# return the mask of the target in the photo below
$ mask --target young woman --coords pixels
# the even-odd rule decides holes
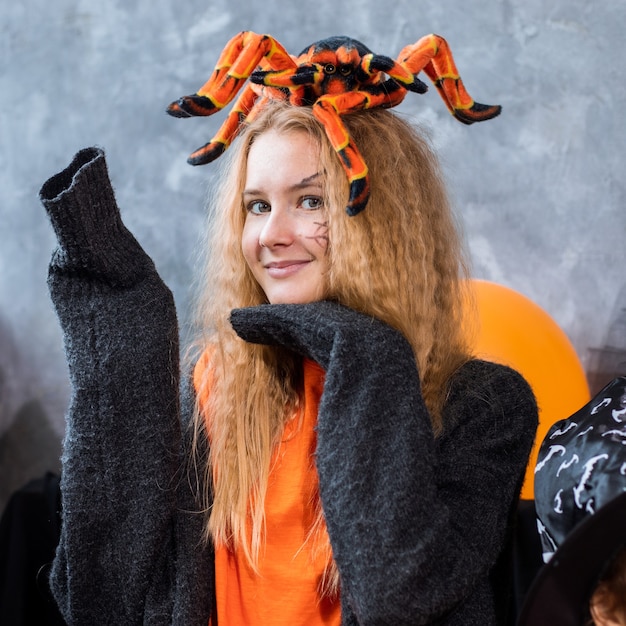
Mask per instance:
[[[391,111],[372,110],[346,115],[343,120],[370,169],[371,196],[366,209],[352,218],[345,213],[349,187],[341,164],[310,108],[271,102],[232,145],[213,207],[201,307],[199,349],[189,385],[183,381],[183,404],[179,405],[179,363],[175,313],[171,296],[143,251],[121,222],[100,150],[80,152],[68,168],[44,184],[41,194],[60,242],[50,272],[51,293],[64,329],[74,393],[68,416],[63,475],[63,531],[51,578],[51,586],[68,623],[181,624],[343,624],[496,624],[502,617],[505,581],[499,570],[536,425],[537,411],[531,389],[514,370],[471,358],[462,328],[463,253],[436,160],[426,139]]]

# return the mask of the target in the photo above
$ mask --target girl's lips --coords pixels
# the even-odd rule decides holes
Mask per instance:
[[[273,262],[265,265],[265,268],[268,274],[272,278],[286,278],[298,272],[311,261],[307,260],[292,260],[290,261]]]

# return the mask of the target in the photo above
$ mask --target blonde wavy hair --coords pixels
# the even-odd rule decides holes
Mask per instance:
[[[444,430],[442,411],[451,374],[469,358],[461,325],[463,286],[467,275],[461,240],[438,164],[427,137],[395,113],[379,109],[344,115],[344,122],[369,167],[372,194],[365,210],[353,218],[344,213],[348,197],[348,181],[339,159],[310,108],[272,102],[245,129],[224,157],[223,172],[209,214],[210,230],[198,323],[204,331],[199,348],[211,356],[198,389],[199,404],[195,421],[195,438],[208,437],[210,444],[209,458],[200,460],[206,473],[208,519],[206,537],[243,550],[253,568],[257,564],[264,526],[264,499],[272,453],[287,420],[292,416],[301,392],[301,360],[283,349],[247,344],[236,336],[227,319],[232,308],[256,305],[268,301],[248,268],[241,250],[241,237],[246,215],[242,201],[248,151],[257,137],[268,130],[308,133],[319,147],[330,241],[327,296],[352,308],[383,320],[404,334],[415,352],[424,399],[430,411],[435,436]],[[247,516],[251,516],[252,536],[247,537]]]

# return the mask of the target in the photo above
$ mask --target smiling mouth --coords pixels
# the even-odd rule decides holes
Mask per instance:
[[[273,278],[284,278],[296,273],[311,262],[308,260],[293,260],[291,261],[271,262],[264,266],[268,274]]]

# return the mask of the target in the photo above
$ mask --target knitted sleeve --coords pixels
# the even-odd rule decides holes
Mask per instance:
[[[176,565],[181,559],[181,527],[188,523],[179,515],[181,492],[181,432],[178,330],[173,296],[159,277],[152,262],[122,222],[109,180],[104,153],[92,147],[77,153],[69,167],[44,183],[40,195],[58,240],[49,271],[49,288],[63,331],[72,390],[63,447],[61,488],[63,513],[61,538],[51,573],[51,589],[68,624],[171,624],[174,604],[181,604],[175,586],[188,588],[190,575]],[[208,607],[198,604],[206,625]]]
[[[327,301],[302,305],[268,305],[232,311],[231,322],[239,335],[248,341],[283,345],[319,362],[326,370],[326,381],[319,408],[317,462],[322,502],[334,556],[340,573],[343,623],[408,625],[429,624],[485,625],[495,623],[495,608],[488,578],[503,547],[511,509],[517,497],[536,426],[537,410],[531,390],[522,378],[510,369],[482,362],[470,362],[459,371],[452,382],[445,415],[451,427],[442,438],[434,440],[430,420],[421,395],[416,366],[410,345],[399,333],[379,321]]]

